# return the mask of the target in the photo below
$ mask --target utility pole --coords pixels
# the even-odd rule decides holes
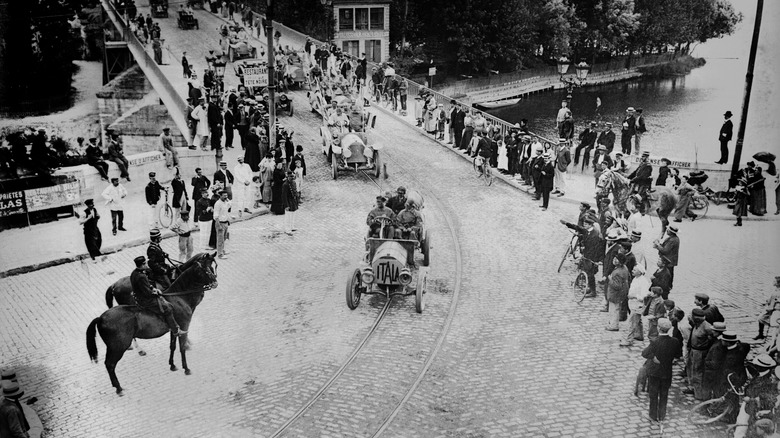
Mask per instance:
[[[268,56],[268,84],[267,88],[269,93],[269,148],[276,148],[276,132],[275,128],[276,116],[275,87],[276,89],[275,72],[275,62],[273,30],[273,26],[272,22],[274,17],[273,0],[267,0],[266,19],[267,50]]]
[[[744,139],[748,114],[750,98],[752,88],[753,76],[761,23],[764,0],[757,0],[757,8],[751,45],[745,83],[745,88],[742,109],[733,160],[731,175],[729,182],[730,187],[736,186],[736,181],[739,170]]]

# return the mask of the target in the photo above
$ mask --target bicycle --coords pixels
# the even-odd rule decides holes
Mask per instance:
[[[164,198],[164,203],[159,212],[159,222],[161,226],[167,229],[172,225],[174,217],[173,210],[168,202],[169,196],[169,188],[163,188],[165,193]]]
[[[703,188],[703,192],[706,197],[716,205],[720,205],[721,203],[725,203],[730,204],[735,202],[735,192],[732,192],[730,188],[725,191],[717,191],[717,192],[707,186],[706,188]]]
[[[579,233],[574,230],[566,228],[572,233],[571,240],[567,246],[559,265],[557,270],[558,274],[567,258],[570,254],[572,258],[575,263],[578,257],[577,253],[579,250]]]
[[[578,274],[572,283],[574,294],[574,299],[577,304],[581,303],[587,295],[589,291],[588,284],[587,273],[584,267],[584,261],[587,261],[591,263],[591,269],[593,265],[597,266],[597,264],[591,260],[583,257],[577,261]]]
[[[694,193],[691,199],[690,208],[693,210],[702,210],[698,214],[699,218],[704,218],[707,213],[709,205],[709,201],[704,190],[697,188]]]
[[[478,178],[483,178],[483,182],[488,186],[492,185],[494,178],[491,167],[490,166],[485,158],[480,156],[476,156],[473,160],[473,167]]]

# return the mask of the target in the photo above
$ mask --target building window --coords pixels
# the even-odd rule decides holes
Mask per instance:
[[[369,30],[369,8],[355,8],[355,30]]]
[[[366,40],[366,57],[368,61],[378,63],[382,62],[381,40]]]
[[[351,41],[342,41],[342,51],[346,54],[350,55],[357,58],[359,54],[359,41],[355,40]]]
[[[354,26],[353,19],[354,17],[352,8],[340,8],[338,18],[339,16],[339,30],[353,30]]]
[[[384,8],[370,8],[370,30],[384,30]]]

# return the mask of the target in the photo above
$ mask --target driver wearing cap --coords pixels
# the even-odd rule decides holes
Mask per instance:
[[[395,238],[400,239],[404,239],[419,240],[420,236],[421,228],[423,224],[423,219],[414,200],[408,200],[405,205],[405,209],[399,212],[396,218],[398,228],[395,229]]]
[[[382,238],[389,238],[395,234],[392,224],[395,219],[395,213],[389,208],[385,206],[386,198],[380,195],[376,197],[376,207],[369,212],[366,223],[370,228],[369,233],[369,237],[380,237],[379,234],[382,224],[378,218],[389,218],[389,222],[385,223],[384,232]]]
[[[407,201],[406,190],[404,186],[399,186],[397,190],[396,195],[389,198],[386,205],[396,214],[403,210],[406,206]]]
[[[186,334],[186,331],[181,330],[175,320],[173,314],[173,306],[161,296],[160,290],[152,286],[147,275],[148,266],[146,260],[142,255],[134,259],[136,266],[130,276],[130,280],[133,296],[137,305],[142,308],[163,316],[173,335],[181,335]]]

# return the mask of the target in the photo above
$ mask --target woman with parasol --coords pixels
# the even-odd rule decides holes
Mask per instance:
[[[773,176],[772,184],[775,191],[776,215],[780,214],[780,176],[776,170],[774,161],[776,157],[775,155],[769,152],[759,152],[752,156],[757,161],[767,164],[768,166],[766,173]],[[758,194],[759,198],[758,200],[759,204],[763,198],[763,212],[766,213],[766,191],[764,187],[763,177],[757,186],[760,186],[759,191],[763,191],[763,197],[761,200],[761,193]],[[758,167],[759,178],[761,169]]]

